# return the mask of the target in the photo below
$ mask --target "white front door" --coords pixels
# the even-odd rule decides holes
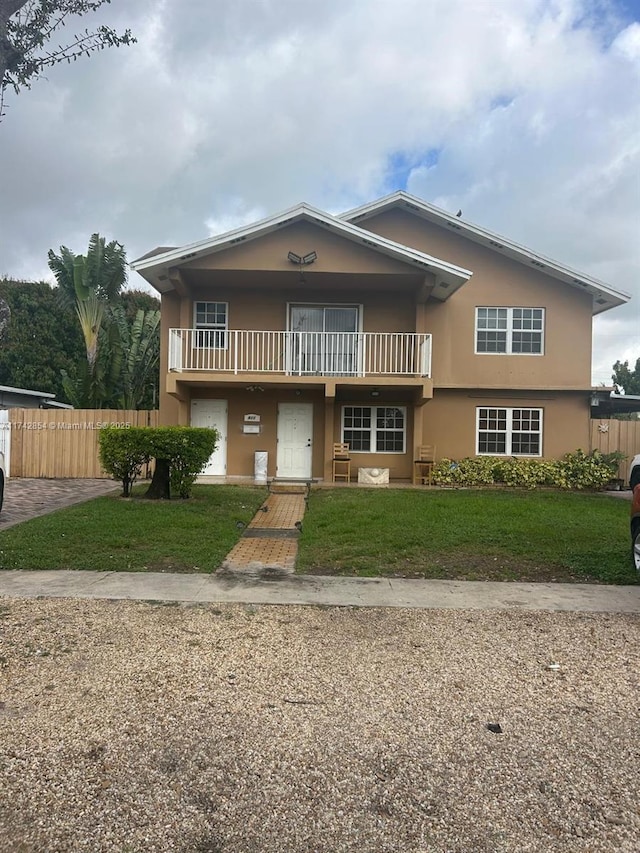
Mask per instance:
[[[277,448],[277,467],[276,476],[280,478],[303,479],[310,479],[312,474],[313,407],[312,403],[293,403],[278,405]]]
[[[191,426],[200,427],[215,428],[219,435],[218,443],[205,468],[201,473],[205,475],[224,476],[226,472],[227,450],[227,400],[196,399],[191,401]]]

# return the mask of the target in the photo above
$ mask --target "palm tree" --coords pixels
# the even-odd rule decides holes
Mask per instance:
[[[151,386],[155,385],[159,361],[159,343],[160,311],[138,309],[132,323],[129,323],[122,308],[114,310],[114,318],[118,329],[121,355],[120,394],[118,401],[118,408],[127,409],[137,409],[142,406]]]
[[[68,306],[75,305],[78,298],[84,299],[93,291],[99,300],[111,304],[116,301],[127,279],[127,270],[126,253],[122,244],[114,240],[108,243],[98,233],[94,233],[90,239],[86,256],[76,255],[65,246],[61,246],[59,256],[49,249],[49,266],[57,279],[59,299]]]
[[[119,370],[121,355],[109,323],[104,323],[111,306],[116,302],[127,279],[126,256],[123,245],[116,241],[108,243],[97,232],[91,236],[86,256],[76,255],[65,246],[61,246],[59,256],[49,249],[48,263],[57,280],[59,300],[68,307],[74,304],[84,338],[87,362],[85,368],[81,368],[75,379],[66,374],[63,378],[64,389],[73,403],[82,407],[101,408],[112,394],[112,383]],[[107,337],[109,349],[100,352],[100,339]]]

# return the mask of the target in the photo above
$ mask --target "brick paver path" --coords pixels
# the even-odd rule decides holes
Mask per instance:
[[[4,505],[0,514],[0,530],[6,529],[14,525],[41,515],[106,494],[117,492],[119,484],[111,479],[60,479],[10,478],[5,485]]]
[[[221,570],[251,574],[258,574],[271,571],[282,573],[293,573],[298,549],[297,541],[305,510],[305,494],[271,494],[248,526],[242,537],[223,562]]]

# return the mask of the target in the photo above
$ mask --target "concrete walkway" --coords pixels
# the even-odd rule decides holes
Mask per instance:
[[[69,571],[20,571],[0,571],[0,596],[31,598],[39,597],[191,602],[230,602],[250,604],[286,604],[328,606],[428,608],[447,609],[451,608],[640,613],[640,586],[609,586],[605,585],[452,581],[281,575],[271,580],[238,573],[223,575]]]

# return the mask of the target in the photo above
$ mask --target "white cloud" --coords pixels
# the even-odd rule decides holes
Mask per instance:
[[[507,0],[329,0],[306,4],[295,0],[161,0],[131,0],[104,8],[96,17],[135,31],[139,44],[53,70],[30,91],[12,99],[0,129],[0,161],[4,165],[0,211],[0,272],[23,277],[47,276],[46,251],[63,243],[83,251],[93,230],[124,241],[131,259],[158,245],[189,243],[305,200],[336,212],[401,186],[449,209],[464,208],[464,217],[635,294],[635,301],[595,322],[594,379],[605,382],[616,358],[640,356],[639,197],[640,118],[636,96],[640,63],[640,24],[627,18],[622,0]]]

